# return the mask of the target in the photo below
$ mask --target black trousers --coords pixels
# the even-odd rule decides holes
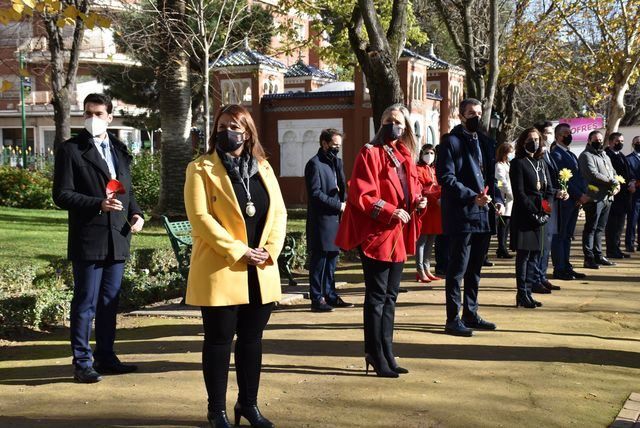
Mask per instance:
[[[208,397],[208,411],[217,411],[226,409],[226,395],[232,339],[237,334],[234,356],[237,381],[239,390],[238,401],[244,405],[253,405],[257,403],[262,357],[262,336],[271,314],[273,303],[262,304],[252,299],[252,303],[232,306],[206,307],[201,307],[204,330],[204,340],[202,358],[204,379]]]
[[[394,326],[395,308],[404,262],[388,262],[372,259],[361,253],[361,258],[365,283],[365,298],[363,310],[365,352],[373,357],[383,370],[387,369],[386,365],[395,366],[395,360],[392,347]]]
[[[534,284],[538,279],[538,268],[540,253],[540,251],[517,250],[515,262],[516,272],[516,282],[518,294],[531,294]]]
[[[498,252],[507,253],[509,247],[508,242],[508,238],[510,226],[510,216],[502,216],[502,221],[499,219],[496,220],[497,226],[498,251]]]
[[[625,221],[627,214],[625,206],[616,205],[612,205],[606,225],[605,229],[606,251],[607,257],[618,257],[622,252],[620,247],[622,234],[625,226]]]
[[[461,306],[463,306],[462,319],[475,319],[477,316],[478,304],[477,300],[481,269],[489,247],[491,233],[474,233],[466,232],[448,235],[449,241],[449,260],[445,286],[447,323],[451,323],[458,319]],[[461,302],[461,286],[464,278],[464,300]]]

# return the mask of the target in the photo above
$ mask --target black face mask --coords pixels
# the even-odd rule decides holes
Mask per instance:
[[[524,147],[526,151],[532,154],[536,152],[537,151],[537,147],[536,142],[532,140],[528,140],[527,142],[526,140]]]
[[[568,146],[569,145],[571,144],[572,140],[572,135],[568,135],[564,137],[563,140],[564,145]]]
[[[480,118],[479,116],[475,116],[471,118],[467,118],[464,127],[470,132],[477,132],[480,128]]]
[[[636,152],[640,153],[640,144],[637,144],[633,146],[635,152]]]
[[[325,150],[325,152],[327,157],[332,160],[336,158],[339,153],[339,148],[337,147],[331,147]]]
[[[603,143],[598,141],[594,141],[590,143],[592,148],[597,151],[599,151],[602,149]]]
[[[216,135],[216,146],[222,151],[226,153],[232,152],[238,149],[244,142],[243,137],[243,133],[227,129],[219,132]]]
[[[618,151],[622,150],[623,146],[623,143],[619,142],[615,144],[613,148],[615,150],[613,151]]]
[[[398,140],[404,133],[404,129],[396,124],[391,123],[387,123],[382,126],[384,139],[386,142]]]

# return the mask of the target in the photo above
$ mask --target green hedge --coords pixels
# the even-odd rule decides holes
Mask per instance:
[[[50,174],[46,172],[36,171],[7,166],[0,166],[0,206],[23,208],[54,209],[55,206],[53,202],[51,193],[52,189],[52,180]]]
[[[145,213],[151,213],[158,203],[160,191],[160,173],[161,169],[160,160],[160,155],[156,154],[152,155],[148,152],[144,152],[139,155],[135,155],[131,169],[133,192],[139,205]]]
[[[66,323],[70,312],[70,304],[73,293],[73,279],[70,261],[62,259],[53,260],[46,268],[37,271],[34,267],[15,264],[6,264],[0,267],[0,335],[26,329],[44,329]],[[119,310],[132,310],[156,302],[181,296],[185,288],[184,280],[177,271],[177,264],[170,249],[141,249],[133,252],[131,258],[126,264],[122,283]]]

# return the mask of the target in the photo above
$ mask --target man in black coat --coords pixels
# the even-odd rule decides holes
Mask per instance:
[[[113,351],[118,301],[125,260],[129,255],[131,233],[140,231],[144,225],[143,215],[131,191],[130,156],[125,145],[112,135],[107,133],[107,126],[113,120],[112,111],[113,107],[109,97],[102,94],[89,94],[84,101],[85,128],[76,136],[64,142],[56,152],[53,189],[53,200],[59,207],[68,211],[68,258],[72,261],[74,278],[74,292],[71,304],[70,325],[75,380],[82,383],[93,383],[101,380],[100,374],[116,374],[136,371],[136,366],[122,364]],[[124,191],[107,194],[107,184],[113,179],[117,179]],[[89,343],[94,316],[96,346],[93,353]]]
[[[480,131],[480,120],[482,113],[482,104],[478,100],[469,98],[462,101],[459,107],[459,113],[462,124],[455,127],[450,133],[443,136],[438,152],[436,163],[436,170],[438,181],[442,188],[441,204],[443,232],[449,240],[449,259],[445,285],[447,319],[444,333],[461,336],[472,336],[472,329],[495,330],[496,325],[481,318],[478,314],[478,288],[482,266],[489,247],[490,236],[495,230],[495,217],[494,206],[501,215],[504,211],[500,193],[497,189],[495,177],[495,141]],[[461,285],[464,278],[464,299],[461,303]],[[462,319],[458,316],[462,306]],[[492,198],[495,203],[491,206]]]
[[[343,135],[337,129],[326,129],[321,132],[320,139],[320,148],[317,154],[308,161],[305,168],[305,180],[308,200],[306,230],[308,252],[310,253],[309,271],[311,310],[317,312],[327,312],[332,311],[334,307],[353,307],[353,304],[347,303],[336,293],[334,277],[339,249],[335,243],[340,217],[345,208],[346,192],[346,182],[342,161],[338,156],[342,142]]]
[[[631,177],[626,156],[622,154],[622,150],[624,143],[624,136],[618,132],[613,132],[608,137],[608,146],[605,151],[617,175],[621,176],[625,179],[625,184],[621,184],[619,193],[615,195],[609,214],[605,230],[606,250],[607,258],[617,259],[628,258],[631,256],[627,253],[623,253],[620,247],[621,236],[625,225],[626,216],[631,207],[631,196],[635,191],[635,183],[631,183]]]

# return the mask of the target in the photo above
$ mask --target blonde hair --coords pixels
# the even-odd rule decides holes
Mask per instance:
[[[386,108],[383,112],[381,118],[381,127],[371,141],[371,144],[376,145],[380,145],[385,143],[383,134],[382,123],[386,118],[390,116],[393,111],[398,111],[402,113],[405,121],[405,129],[404,133],[399,139],[409,150],[412,154],[416,152],[417,142],[410,119],[410,114],[408,109],[403,104],[397,103]]]

